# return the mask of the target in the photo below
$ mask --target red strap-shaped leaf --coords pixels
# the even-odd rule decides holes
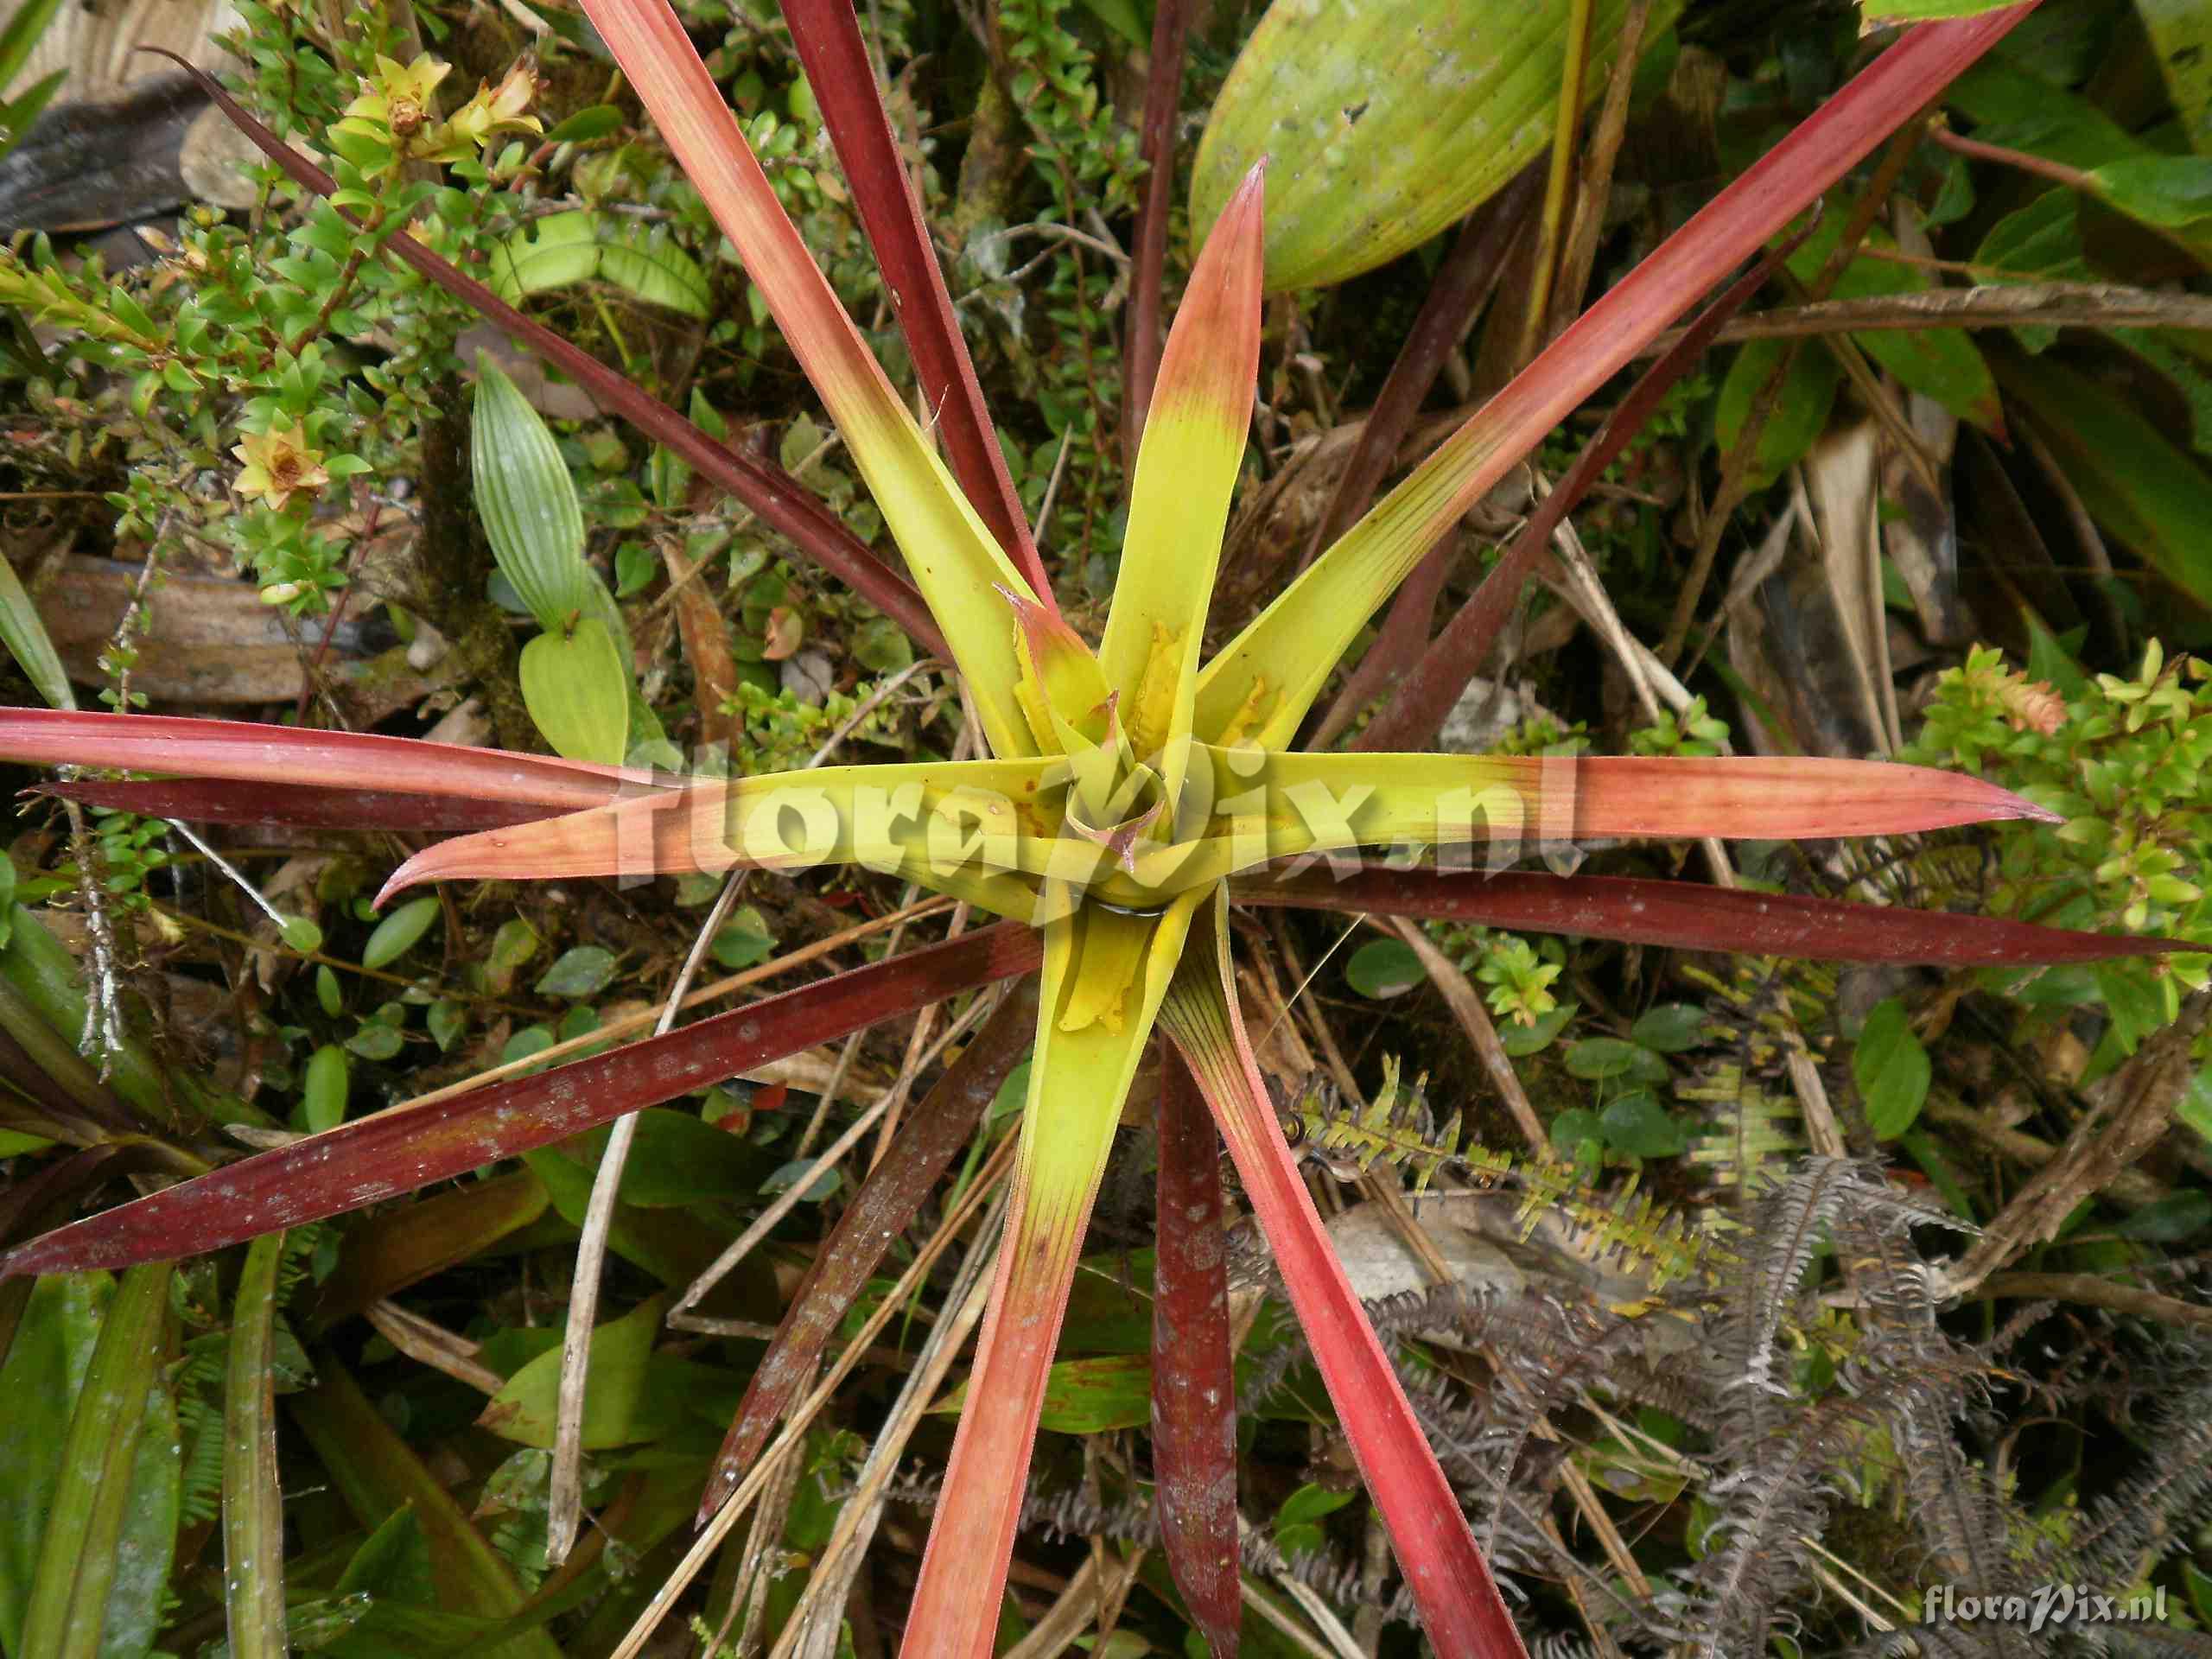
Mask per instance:
[[[665,1034],[532,1076],[503,1082],[427,1105],[380,1112],[228,1166],[47,1234],[0,1255],[0,1276],[104,1268],[191,1255],[357,1209],[565,1138],[796,1052],[1035,966],[1040,956],[1036,933],[1024,927],[1000,924],[752,1004]]]
[[[2063,930],[1993,918],[1706,887],[1682,881],[1518,872],[1491,874],[1368,868],[1334,879],[1326,870],[1255,875],[1232,884],[1237,902],[1453,920],[1512,929],[1594,937],[1648,945],[1873,963],[1985,966],[2050,964],[2159,954],[2195,948],[2164,940]]]
[[[1157,1246],[1153,1339],[1152,1418],[1156,1511],[1170,1572],[1217,1659],[1233,1659],[1237,1651],[1242,1609],[1236,1514],[1236,1407],[1219,1167],[1220,1141],[1197,1082],[1179,1052],[1163,1053],[1158,1116]]]

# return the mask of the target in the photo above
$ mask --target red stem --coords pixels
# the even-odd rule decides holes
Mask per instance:
[[[784,0],[783,14],[853,193],[854,202],[888,289],[951,468],[973,506],[1044,604],[1056,609],[1052,588],[1020,503],[923,216],[876,85],[874,71],[850,0]]]
[[[381,246],[584,385],[603,406],[612,409],[651,439],[668,448],[739,499],[812,560],[853,588],[931,654],[950,658],[950,650],[918,591],[879,561],[822,502],[784,473],[726,447],[575,345],[531,321],[402,231],[385,240]],[[326,199],[337,190],[336,181],[279,140],[232,99],[213,79],[174,54],[146,47],[170,59],[191,74],[231,121],[301,188]],[[362,229],[359,218],[340,208],[346,223]]]
[[[1148,170],[1137,232],[1129,327],[1124,354],[1125,380],[1122,416],[1122,455],[1133,472],[1164,348],[1161,319],[1163,274],[1174,169],[1174,122],[1179,101],[1192,0],[1157,0],[1141,130],[1141,153]]]

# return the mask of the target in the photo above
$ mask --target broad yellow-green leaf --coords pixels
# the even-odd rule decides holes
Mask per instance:
[[[619,222],[583,209],[536,219],[509,234],[493,251],[490,284],[494,293],[511,303],[529,294],[555,290],[596,277],[622,289],[637,298],[702,319],[708,315],[709,291],[705,274],[690,255],[644,224]]]
[[[572,479],[547,426],[510,378],[487,356],[480,353],[472,423],[471,455],[476,505],[498,564],[542,628],[561,628],[584,610],[588,600],[582,518]]]
[[[629,721],[631,679],[612,637],[601,621],[586,617],[568,627],[548,630],[525,643],[520,655],[520,679],[524,705],[548,742],[563,758],[614,766],[624,760]]]
[[[1119,574],[1099,655],[1108,682],[1120,696],[1120,715],[1139,757],[1159,756],[1166,795],[1173,799],[1182,782],[1195,677],[1224,527],[1243,454],[1255,395],[1260,334],[1263,175],[1255,166],[1216,225],[1199,258],[1167,340],[1138,456]]]
[[[1190,219],[1195,235],[1211,226],[1251,164],[1269,156],[1276,171],[1267,234],[1267,285],[1270,292],[1339,282],[1411,249],[1486,200],[1551,143],[1566,60],[1568,7],[1560,0],[1276,0],[1253,32],[1215,104],[1193,165]],[[1581,92],[1586,104],[1603,95],[1627,7],[1625,0],[1597,0]],[[1681,10],[1680,0],[1654,0],[1643,40],[1655,41]]]
[[[2160,63],[2172,102],[2193,147],[2199,155],[2212,154],[2212,10],[2201,0],[2135,0],[2136,10]]]
[[[1051,819],[1040,802],[1060,761],[1033,757],[1025,760],[823,768],[725,783],[709,783],[440,842],[406,861],[385,892],[431,879],[715,872],[738,866],[801,870],[826,863],[851,863],[911,879],[1019,919],[1031,918],[1034,891],[1010,873],[1045,863],[1053,845]]]
[[[1155,916],[1133,916],[1089,906],[1046,927],[1038,1030],[1013,1197],[992,1296],[968,1388],[991,1408],[963,1415],[955,1443],[907,1630],[908,1651],[956,1655],[982,1652],[996,1620],[995,1597],[976,1597],[971,1573],[944,1571],[947,1561],[995,1571],[1010,1550],[1041,1401],[1085,1225],[1124,1100],[1204,893],[1196,893]]]
[[[666,142],[734,247],[842,437],[962,669],[994,753],[1009,758],[1037,753],[1014,694],[1020,670],[1000,588],[1027,589],[1027,584],[951,479],[921,425],[901,402],[823,276],[777,197],[721,94],[666,0],[587,0],[586,10],[618,57]]]

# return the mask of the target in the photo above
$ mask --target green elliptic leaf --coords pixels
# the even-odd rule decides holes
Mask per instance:
[[[520,655],[520,677],[524,703],[536,724],[555,751],[568,759],[618,766],[625,758],[632,682],[612,637],[601,622],[587,617],[566,631],[550,630],[528,641]]]
[[[1276,3],[1252,34],[1213,108],[1194,163],[1190,216],[1194,238],[1205,234],[1254,162],[1269,157],[1265,283],[1270,292],[1338,283],[1415,246],[1487,200],[1549,144],[1564,73],[1569,8],[1522,0],[1367,0],[1358,6]],[[1586,104],[1603,96],[1626,9],[1625,0],[1596,0],[1582,92]],[[1651,7],[1643,40],[1656,42],[1681,9],[1678,0],[1660,0]]]
[[[672,1416],[665,1408],[649,1415],[642,1411],[653,1340],[659,1326],[663,1301],[656,1298],[593,1331],[589,1351],[590,1387],[587,1397],[582,1443],[587,1449],[601,1449],[651,1438],[682,1419],[681,1401]],[[486,1408],[480,1422],[505,1439],[546,1449],[553,1444],[562,1357],[558,1344],[519,1369]]]
[[[618,106],[602,104],[588,106],[576,111],[559,123],[545,134],[545,142],[551,143],[588,143],[613,135],[621,130],[627,118]]]
[[[1866,1018],[1853,1059],[1853,1074],[1866,1103],[1869,1122],[1879,1140],[1891,1141],[1910,1128],[1918,1117],[1928,1094],[1931,1074],[1930,1058],[1910,1025],[1902,1001],[1891,997],[1877,1005]]]
[[[777,940],[756,906],[747,905],[735,907],[710,944],[710,953],[720,967],[734,971],[754,965],[772,953]]]
[[[350,1064],[345,1048],[326,1044],[316,1050],[306,1069],[302,1095],[307,1126],[310,1132],[321,1133],[344,1121],[349,1092]]]
[[[363,950],[362,964],[365,969],[379,969],[394,961],[417,943],[438,918],[439,909],[435,894],[426,894],[406,902],[380,921]]]
[[[1681,1052],[1697,1046],[1702,1040],[1706,1018],[1704,1011],[1693,1003],[1657,1004],[1637,1019],[1631,1029],[1630,1039],[1640,1046],[1661,1053]]]
[[[1346,963],[1345,976],[1353,988],[1364,996],[1380,1000],[1399,996],[1426,981],[1427,972],[1415,951],[1398,939],[1376,939],[1360,947]]]
[[[538,995],[579,999],[595,995],[613,980],[617,960],[612,952],[601,946],[576,946],[561,955],[539,979],[534,988]]]
[[[1803,456],[1826,428],[1840,380],[1834,358],[1826,349],[1809,344],[1797,351],[1784,379],[1771,413],[1759,435],[1747,478],[1754,489],[1772,484],[1788,467]],[[1715,416],[1717,444],[1724,456],[1734,449],[1755,404],[1789,346],[1783,340],[1754,340],[1741,347],[1722,385]]]
[[[1599,1122],[1606,1145],[1618,1151],[1645,1159],[1678,1155],[1688,1146],[1688,1132],[1681,1122],[1667,1110],[1649,1090],[1640,1090],[1610,1103],[1599,1116]]]
[[[493,251],[490,287],[498,296],[512,304],[527,295],[557,289],[596,278],[622,289],[639,299],[704,320],[710,292],[705,274],[693,258],[653,227],[579,209],[534,220],[508,235]]]
[[[1592,1038],[1573,1044],[1567,1051],[1564,1062],[1571,1074],[1592,1082],[1624,1079],[1635,1084],[1655,1084],[1664,1082],[1669,1075],[1664,1060],[1641,1044],[1612,1038]]]
[[[563,627],[585,609],[589,601],[582,512],[572,479],[549,429],[511,378],[489,357],[480,353],[472,429],[472,467],[477,507],[497,563],[533,615],[548,631]]]

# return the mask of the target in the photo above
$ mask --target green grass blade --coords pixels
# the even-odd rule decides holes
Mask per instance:
[[[22,1637],[21,1659],[98,1659],[111,1639],[125,1643],[139,1633],[150,1648],[176,1528],[179,1454],[173,1410],[152,1410],[157,1397],[167,1402],[159,1378],[171,1268],[166,1262],[134,1267],[124,1275],[107,1308],[65,1441]],[[145,1455],[149,1430],[162,1441]]]
[[[280,1231],[255,1240],[248,1250],[233,1307],[225,1393],[225,1440],[222,1513],[226,1626],[232,1659],[284,1659],[287,1649],[283,1522],[277,1457],[272,1358],[277,1273],[287,1235]]]

